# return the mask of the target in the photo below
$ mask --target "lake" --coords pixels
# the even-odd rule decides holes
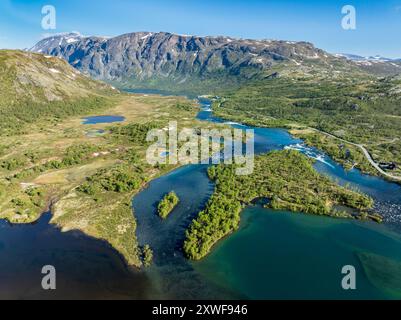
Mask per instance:
[[[46,214],[34,225],[13,226],[0,220],[0,298],[104,298],[147,299],[151,298],[206,299],[248,298],[265,299],[293,298],[376,299],[399,298],[399,293],[393,291],[401,272],[397,269],[401,258],[401,186],[379,178],[361,174],[359,170],[346,171],[323,153],[313,148],[306,147],[301,140],[293,138],[286,130],[255,128],[255,151],[259,153],[289,148],[296,149],[317,160],[314,168],[343,185],[347,184],[372,196],[376,202],[376,209],[383,214],[386,222],[382,225],[373,223],[334,219],[286,212],[275,212],[255,205],[244,209],[240,230],[219,243],[209,256],[200,262],[191,262],[185,259],[182,252],[182,245],[187,227],[205,205],[214,189],[214,184],[207,178],[207,165],[191,165],[180,168],[149,183],[148,187],[134,197],[133,206],[138,223],[137,233],[140,244],[150,244],[154,251],[154,265],[143,271],[127,268],[118,253],[105,243],[76,232],[63,233],[49,224],[50,214]],[[156,206],[159,200],[173,189],[182,200],[166,221],[162,221],[157,215]],[[40,289],[41,267],[48,264],[54,265],[58,271],[58,289],[54,292],[45,292]],[[341,289],[341,267],[350,264],[356,267],[357,273],[357,291],[345,291]],[[201,121],[229,122],[213,117],[208,100],[201,100],[202,109],[198,116]],[[235,123],[229,123],[233,127],[245,129],[250,127]],[[385,279],[394,279],[392,287]]]
[[[125,117],[121,116],[105,115],[101,116],[93,116],[84,118],[83,124],[86,125],[101,124],[108,123],[112,123],[121,122],[125,121]]]
[[[22,225],[11,225],[4,221],[0,221],[0,299],[144,299],[149,298],[148,291],[151,287],[150,280],[144,273],[134,270],[128,269],[120,255],[106,243],[86,236],[79,232],[62,233],[59,229],[49,224],[51,213],[46,213],[36,224]],[[53,265],[57,271],[57,291],[44,291],[41,287],[42,276],[41,270],[44,265]]]
[[[401,239],[384,228],[370,223],[364,223],[298,214],[287,212],[277,212],[259,207],[250,207],[243,211],[240,230],[226,240],[217,245],[214,251],[205,260],[193,264],[195,269],[210,280],[253,299],[401,299],[401,292],[388,294],[386,286],[374,287],[375,280],[367,277],[358,255],[362,253],[374,253],[401,261]],[[344,265],[353,265],[356,269],[356,290],[343,290],[341,286],[342,275],[341,270]],[[382,267],[382,273],[392,276],[391,272]]]

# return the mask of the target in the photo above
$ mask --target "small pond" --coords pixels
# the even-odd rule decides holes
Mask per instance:
[[[104,115],[102,116],[94,116],[83,118],[83,124],[86,125],[97,124],[110,123],[121,122],[125,121],[125,117],[122,116]]]

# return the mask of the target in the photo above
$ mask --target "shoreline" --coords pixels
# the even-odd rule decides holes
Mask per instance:
[[[137,190],[129,194],[117,193],[103,196],[109,201],[103,201],[106,208],[102,214],[98,203],[91,201],[83,195],[77,195],[71,207],[57,216],[57,206],[70,196],[78,186],[100,169],[108,170],[115,164],[120,163],[121,154],[111,155],[104,159],[96,159],[89,155],[81,162],[68,167],[47,170],[28,177],[21,181],[17,180],[4,186],[10,188],[7,196],[4,200],[4,209],[1,219],[10,226],[31,225],[38,223],[43,216],[50,211],[51,218],[48,222],[63,232],[78,231],[89,237],[107,242],[113,249],[123,256],[127,266],[140,268],[139,255],[133,256],[136,238],[129,235],[135,233],[136,219],[132,206],[132,201],[135,195],[145,188],[149,182],[161,176],[178,168],[179,166],[157,169],[151,168],[142,174],[144,181]],[[124,93],[120,96],[115,98],[115,103],[111,107],[90,113],[84,116],[95,116],[99,114],[123,114],[126,119],[124,124],[133,123],[140,124],[150,118],[157,117],[161,111],[176,117],[191,115],[191,120],[197,114],[198,109],[176,111],[176,105],[186,103],[192,104],[190,100],[179,97],[161,97],[154,95],[145,98],[139,94]],[[67,130],[74,129],[73,135],[65,137],[65,133],[59,129],[60,134],[54,136],[53,143],[58,143],[64,139],[68,139],[69,144],[75,145],[84,143],[101,147],[107,150],[114,150],[120,145],[128,145],[123,141],[100,138],[88,140],[82,134],[87,128],[82,126],[82,115],[75,117],[67,117],[60,125]],[[58,176],[62,175],[63,181],[48,180],[37,186],[43,189],[40,199],[45,203],[31,210],[29,215],[22,211],[25,215],[18,215],[9,198],[25,197],[25,192],[19,185],[23,182],[28,182],[44,175],[51,176]],[[11,173],[4,171],[4,177],[25,170],[24,166]],[[128,143],[130,150],[138,150],[138,143]],[[23,140],[31,137],[9,136],[9,140],[16,139]],[[100,127],[110,126],[108,123],[95,126]],[[76,206],[76,213],[67,212],[74,208]],[[125,207],[124,203],[129,203],[129,207]],[[88,203],[91,209],[87,213]],[[25,152],[21,145],[21,152]],[[109,208],[114,208],[112,212]],[[126,249],[123,248],[126,243]]]
[[[285,125],[279,126],[274,125],[270,126],[261,124],[257,125],[249,121],[242,121],[241,124],[252,127],[265,128],[273,128],[286,130],[288,132],[293,135],[290,131],[297,130],[311,130],[322,135],[324,135],[343,142],[346,144],[356,147],[361,151],[365,158],[370,164],[371,168],[375,170],[375,173],[358,168],[363,174],[379,177],[388,181],[394,183],[401,185],[401,176],[394,176],[386,172],[380,168],[370,155],[369,151],[362,145],[354,143],[348,141],[326,132],[317,129],[312,127],[308,127],[300,124],[296,124],[295,126],[289,122]],[[238,121],[237,117],[224,114],[222,114],[217,117],[226,121]],[[314,147],[320,150],[319,146],[313,145],[309,146]],[[338,161],[337,162],[347,170],[344,166],[344,164]],[[326,153],[331,157],[333,156],[329,153]],[[282,119],[281,121],[286,121],[288,120]],[[296,134],[293,136],[297,136]]]

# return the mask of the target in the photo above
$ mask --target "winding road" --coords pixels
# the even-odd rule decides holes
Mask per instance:
[[[352,145],[360,149],[363,153],[371,165],[381,174],[386,177],[395,181],[401,181],[401,177],[399,176],[395,176],[386,172],[375,162],[370,154],[366,148],[362,145],[350,142],[344,139],[338,137],[334,135],[320,130],[315,128],[310,127],[308,128],[314,131],[328,136],[348,144]],[[221,107],[222,103],[226,101],[224,98],[219,103],[218,107]]]
[[[331,134],[317,129],[315,128],[309,128],[317,132],[328,136],[341,141],[348,144],[355,146],[362,150],[363,153],[372,166],[380,173],[384,176],[397,181],[401,181],[401,177],[392,175],[386,172],[382,169],[380,167],[373,159],[367,149],[362,145],[354,143],[348,141]]]

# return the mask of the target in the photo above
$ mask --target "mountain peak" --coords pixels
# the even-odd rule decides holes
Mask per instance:
[[[29,50],[29,51],[41,53],[45,53],[43,48],[47,47],[56,46],[56,45],[61,46],[63,45],[72,43],[77,42],[84,38],[80,33],[76,32],[73,32],[69,33],[62,33],[49,35],[40,41],[33,47]]]
[[[101,37],[86,37],[79,34],[65,34],[44,39],[31,49],[32,51],[63,58],[74,67],[80,71],[96,79],[131,87],[153,84],[184,87],[188,86],[193,87],[195,83],[203,82],[206,78],[211,85],[213,79],[218,83],[237,83],[260,77],[265,78],[278,70],[281,75],[294,74],[307,76],[318,73],[323,76],[338,77],[347,72],[361,72],[361,65],[357,63],[362,57],[355,56],[351,60],[343,59],[346,55],[336,56],[315,47],[311,42],[299,41],[239,39],[225,36],[206,36],[180,35],[167,32],[156,32],[142,31],[125,34],[111,38]],[[390,66],[389,73],[396,67]]]

